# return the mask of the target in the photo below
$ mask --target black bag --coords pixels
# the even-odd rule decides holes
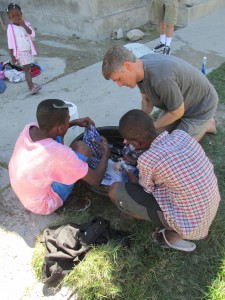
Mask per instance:
[[[5,70],[9,70],[14,69],[18,71],[22,71],[22,67],[20,66],[15,65],[13,64],[9,61],[3,65],[2,69]]]
[[[92,221],[80,225],[71,223],[66,225],[50,227],[44,230],[42,243],[45,243],[46,251],[45,260],[42,269],[42,282],[49,285],[55,285],[77,264],[83,259],[85,255],[90,249],[92,245],[98,245],[106,243],[110,240],[114,239],[122,243],[128,248],[130,245],[129,233],[122,231],[110,228],[110,222],[100,217],[95,217]]]

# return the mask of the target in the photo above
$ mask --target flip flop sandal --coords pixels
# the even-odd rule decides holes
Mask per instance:
[[[82,212],[86,210],[90,207],[91,203],[91,200],[87,198],[86,201],[87,199],[85,206],[84,207],[77,210],[77,212]]]
[[[163,237],[166,243],[169,247],[174,249],[183,251],[187,252],[191,252],[195,250],[196,249],[196,245],[192,242],[184,240],[180,240],[175,242],[176,243],[171,244],[167,239],[165,233],[166,229],[162,229],[161,231],[160,229],[160,233],[164,236]]]
[[[73,196],[72,200],[68,201],[70,202],[68,203],[65,202],[65,206],[63,207],[67,207],[65,208],[73,210],[77,213],[82,212],[86,210],[90,207],[91,203],[91,200],[87,198],[82,199],[81,201],[85,203],[80,204],[80,205],[78,204],[80,200],[78,196]]]
[[[180,240],[172,244],[167,240],[165,233],[166,229],[163,229],[158,232],[160,233],[155,232],[154,231],[152,236],[154,241],[162,247],[165,248],[170,248],[178,250],[187,252],[191,252],[195,250],[196,249],[196,245],[192,242],[184,240]],[[161,238],[160,236],[161,234]]]
[[[163,237],[162,233],[159,232],[161,231],[153,231],[152,236],[153,241],[158,245],[163,248],[170,248],[166,243]]]
[[[40,86],[42,85],[35,84],[34,85],[30,93],[32,95],[36,94],[42,87]]]

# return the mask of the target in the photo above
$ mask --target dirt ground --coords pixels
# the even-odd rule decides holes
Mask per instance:
[[[131,42],[125,38],[125,32],[124,34],[124,38],[119,40],[114,40],[111,38],[106,39],[102,41],[93,41],[80,39],[75,36],[68,36],[50,35],[42,34],[37,31],[36,34],[35,43],[38,53],[37,60],[38,56],[43,57],[55,57],[62,58],[66,59],[66,67],[65,72],[62,76],[66,75],[88,66],[100,61],[101,61],[105,53],[112,45],[117,44],[125,44]],[[139,28],[145,34],[142,40],[136,41],[139,43],[145,43],[155,39],[159,36],[157,25],[147,24]],[[6,31],[0,30],[0,47],[7,51],[7,40]],[[0,59],[1,62],[1,56]]]

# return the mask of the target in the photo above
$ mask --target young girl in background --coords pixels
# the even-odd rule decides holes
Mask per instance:
[[[30,23],[22,19],[22,11],[20,6],[11,2],[8,6],[7,11],[8,16],[12,23],[8,25],[7,34],[8,42],[8,46],[12,60],[12,64],[15,64],[17,61],[22,66],[25,73],[25,77],[29,88],[32,95],[38,92],[41,88],[41,86],[32,82],[31,71],[31,65],[34,61],[34,57],[37,53],[32,40],[35,36],[35,32],[32,28]]]

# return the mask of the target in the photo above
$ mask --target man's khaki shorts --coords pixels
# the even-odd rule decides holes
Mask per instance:
[[[178,129],[182,130],[186,132],[191,136],[194,138],[196,138],[201,132],[205,131],[208,126],[208,124],[209,118],[204,119],[204,115],[203,117],[202,115],[202,120],[197,119],[189,118],[182,117],[182,118],[167,126],[165,128],[168,132],[172,132],[173,130]],[[211,110],[212,118],[217,108],[217,103],[216,101]],[[158,118],[159,119],[164,115],[167,113],[165,111],[161,111]]]
[[[163,22],[167,25],[175,25],[177,21],[178,7],[178,0],[153,0],[152,5],[152,16],[155,21],[158,21]]]

